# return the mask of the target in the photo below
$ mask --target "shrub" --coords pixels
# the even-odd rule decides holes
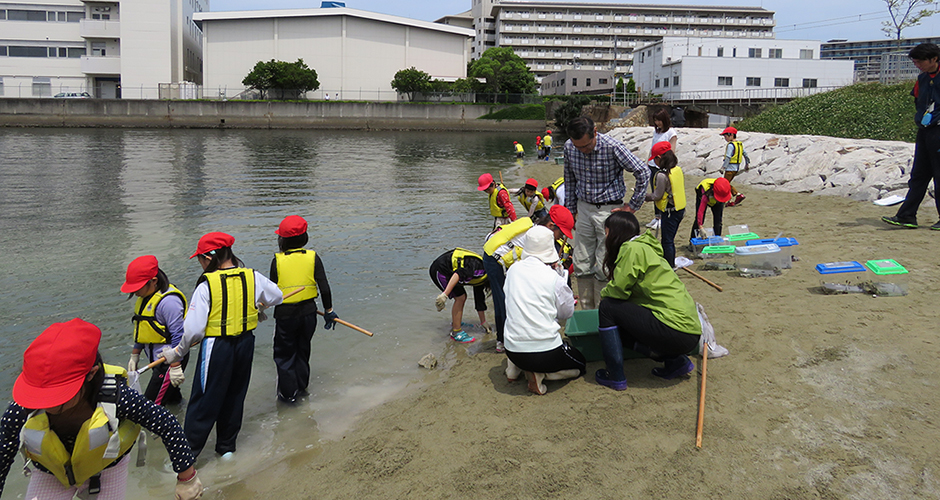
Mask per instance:
[[[504,108],[500,110],[483,115],[478,119],[507,120],[545,120],[545,105],[531,104],[529,105],[516,105]]]

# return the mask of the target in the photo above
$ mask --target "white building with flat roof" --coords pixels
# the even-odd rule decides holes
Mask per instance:
[[[209,0],[122,0],[104,1],[60,0],[19,0],[12,2],[0,1],[0,97],[49,97],[61,92],[87,92],[99,98],[157,98],[159,84],[202,83],[202,34],[193,21],[193,13],[208,9]]]
[[[819,58],[820,42],[803,40],[745,40],[716,38],[666,37],[660,41],[638,48],[634,55],[634,78],[638,91],[662,94],[665,99],[685,99],[693,92],[704,98],[726,98],[743,97],[761,92],[767,96],[774,94],[780,96],[803,95],[853,83],[854,70],[852,61],[823,60]]]
[[[308,97],[321,98],[329,94],[332,98],[366,100],[393,100],[398,96],[389,84],[399,70],[414,67],[440,79],[450,81],[465,77],[469,54],[469,41],[474,34],[471,29],[340,7],[324,8],[226,12],[204,12],[195,17],[205,34],[205,95],[212,98],[215,93],[233,98],[244,90],[243,80],[257,62],[273,59],[290,62],[301,59],[318,74],[320,90],[308,93]]]

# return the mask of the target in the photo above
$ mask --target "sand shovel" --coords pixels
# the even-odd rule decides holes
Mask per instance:
[[[338,318],[334,320],[337,324],[338,323],[353,329],[367,335],[368,336],[372,337],[373,333],[369,331],[350,323]],[[320,315],[325,317],[326,314],[323,312],[318,310],[317,313]]]
[[[707,370],[708,348],[708,343],[704,341],[702,348],[702,371],[700,393],[697,422],[696,441],[696,447],[701,449],[702,445],[703,428],[705,405],[705,397]]]

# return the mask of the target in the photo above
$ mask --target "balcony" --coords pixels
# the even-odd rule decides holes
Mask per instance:
[[[81,19],[79,27],[80,29],[80,35],[84,38],[110,38],[115,39],[120,38],[121,25],[120,21],[112,20],[105,21],[103,20]]]
[[[111,57],[89,56],[81,56],[81,71],[86,74],[101,75],[119,75],[121,72],[121,58],[118,56]]]

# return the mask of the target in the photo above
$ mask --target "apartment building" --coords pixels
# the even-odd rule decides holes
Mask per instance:
[[[929,43],[940,44],[940,37],[928,37],[897,40],[886,39],[850,42],[846,40],[831,40],[821,44],[821,59],[848,60],[854,61],[855,75],[856,81],[863,82],[878,82],[888,83],[900,79],[916,77],[917,71],[905,56],[911,48],[922,43]],[[893,57],[882,57],[891,53]]]
[[[49,97],[59,93],[87,93],[98,98],[157,98],[159,85],[185,82],[202,83],[202,33],[193,21],[193,14],[209,9],[208,0],[127,0],[101,1],[65,0],[19,0],[15,3],[0,1],[0,97]]]
[[[539,79],[549,74],[568,69],[605,70],[628,75],[633,73],[633,50],[668,36],[712,37],[757,40],[774,39],[774,12],[758,7],[702,6],[521,1],[507,0],[472,0],[471,15],[475,34],[471,49],[471,59],[477,59],[489,47],[511,47],[524,60]]]

